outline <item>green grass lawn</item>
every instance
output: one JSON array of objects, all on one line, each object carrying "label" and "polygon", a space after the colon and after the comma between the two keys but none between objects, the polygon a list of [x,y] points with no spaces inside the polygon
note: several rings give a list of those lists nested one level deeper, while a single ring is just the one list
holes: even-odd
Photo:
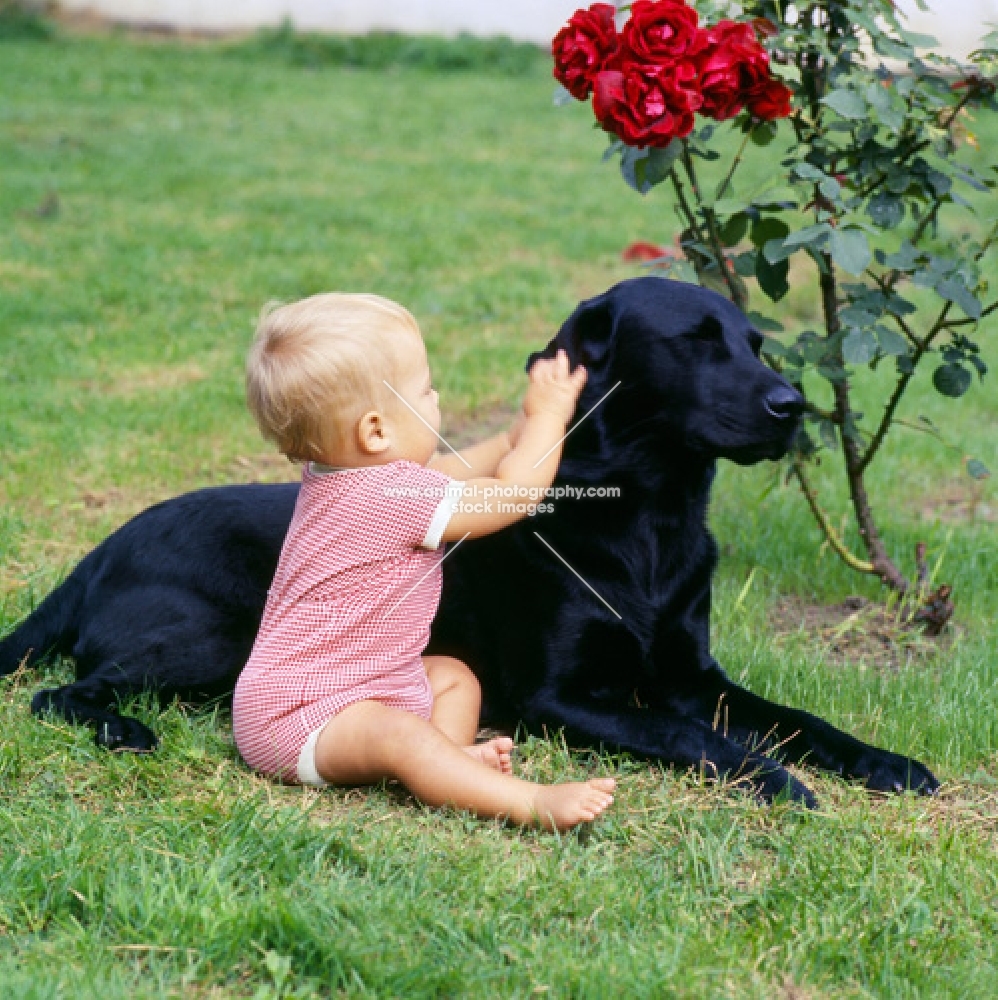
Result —
[{"label": "green grass lawn", "polygon": [[[915,541],[925,540],[957,597],[956,632],[945,645],[887,668],[861,652],[844,658],[813,632],[777,637],[774,622],[788,594],[818,605],[878,591],[823,551],[802,499],[773,466],[720,470],[711,522],[723,547],[714,611],[714,651],[729,673],[764,695],[807,707],[860,736],[925,759],[946,784],[938,799],[882,798],[808,772],[823,809],[762,808],[735,791],[618,758],[571,754],[556,740],[521,743],[520,771],[545,779],[607,770],[620,778],[613,813],[585,835],[554,837],[425,810],[391,787],[362,792],[278,788],[250,774],[236,757],[226,711],[131,705],[164,739],[154,757],[113,756],[97,751],[88,731],[28,716],[31,692],[69,676],[60,666],[0,683],[0,997],[619,996],[852,997],[985,996],[998,994],[998,532],[994,481],[975,485],[961,470],[960,452],[998,469],[998,407],[993,376],[953,404],[922,384],[903,408],[946,427],[959,453],[900,428],[870,480],[889,546],[909,566]],[[293,470],[270,455],[243,408],[241,363],[262,304],[331,288],[376,291],[406,303],[424,326],[448,427],[465,435],[517,401],[526,353],[546,341],[578,300],[638,271],[620,263],[619,251],[634,239],[673,240],[672,214],[663,191],[641,200],[600,157],[604,144],[583,108],[554,109],[543,69],[516,76],[295,67],[280,59],[232,55],[215,46],[68,38],[0,45],[0,627],[12,625],[100,538],[150,502],[208,483],[292,478]],[[815,316],[815,296],[803,289],[770,311],[797,327]],[[847,508],[830,459],[818,475],[837,523]],[[749,167],[748,183],[765,184],[772,170],[763,151]],[[985,356],[998,367],[994,323]]]}]

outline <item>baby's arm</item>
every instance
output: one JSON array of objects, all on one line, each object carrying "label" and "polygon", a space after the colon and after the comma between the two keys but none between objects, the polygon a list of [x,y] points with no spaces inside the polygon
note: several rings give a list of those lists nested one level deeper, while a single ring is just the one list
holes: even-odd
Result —
[{"label": "baby's arm", "polygon": [[586,370],[580,365],[571,373],[567,355],[561,350],[554,359],[542,359],[535,363],[529,374],[530,382],[524,401],[524,420],[515,445],[498,464],[494,477],[466,479],[464,498],[444,532],[443,541],[453,541],[467,536],[478,537],[492,533],[523,518],[523,498],[507,497],[504,503],[501,490],[510,487],[520,487],[534,492],[533,499],[537,499],[540,492],[551,485],[556,475],[567,425],[573,415],[578,397],[586,381]]},{"label": "baby's arm", "polygon": [[512,446],[509,432],[504,432],[465,449],[458,454],[437,454],[428,462],[429,467],[457,480],[465,480],[469,478],[494,476],[499,464],[509,452]]}]

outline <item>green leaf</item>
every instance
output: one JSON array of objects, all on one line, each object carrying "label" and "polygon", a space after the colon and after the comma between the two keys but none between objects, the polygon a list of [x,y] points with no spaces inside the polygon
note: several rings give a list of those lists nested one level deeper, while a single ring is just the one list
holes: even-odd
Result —
[{"label": "green leaf", "polygon": [[856,305],[850,305],[840,310],[839,314],[839,318],[843,326],[858,328],[863,328],[871,326],[876,322],[878,315],[869,310]]},{"label": "green leaf", "polygon": [[759,256],[764,259],[770,264],[774,264],[785,261],[800,248],[792,245],[787,246],[783,239],[773,239],[767,241],[762,250]]},{"label": "green leaf", "polygon": [[800,179],[818,181],[825,179],[827,175],[822,170],[807,162],[800,162],[794,165],[794,172]]},{"label": "green leaf", "polygon": [[752,200],[752,206],[762,209],[796,207],[798,203],[797,196],[793,189],[788,187],[778,187],[765,192]]},{"label": "green leaf", "polygon": [[780,341],[764,335],[761,353],[770,357],[784,359],[789,357],[790,353],[786,347]]},{"label": "green leaf", "polygon": [[873,37],[874,48],[878,54],[890,58],[906,63],[912,58],[913,52],[910,47],[895,41],[887,36],[880,34]]},{"label": "green leaf", "polygon": [[879,112],[887,111],[890,106],[889,92],[879,81],[870,83],[865,89],[864,95],[868,103]]},{"label": "green leaf", "polygon": [[904,116],[902,112],[889,108],[879,112],[880,118],[884,126],[896,133],[900,132],[904,124]]},{"label": "green leaf", "polygon": [[757,251],[751,250],[736,255],[733,260],[735,271],[740,277],[751,277],[755,274]]},{"label": "green leaf", "polygon": [[819,434],[825,446],[831,450],[835,450],[838,445],[838,440],[836,428],[832,421],[825,419],[821,419],[819,426]]},{"label": "green leaf", "polygon": [[785,237],[783,241],[785,246],[818,246],[825,242],[829,234],[833,232],[831,226],[827,223],[821,223],[805,227]]},{"label": "green leaf", "polygon": [[774,302],[783,298],[789,289],[788,277],[789,271],[789,262],[785,259],[774,262],[767,260],[764,253],[758,253],[756,257],[756,277],[762,291]]},{"label": "green leaf", "polygon": [[944,299],[958,305],[969,318],[976,320],[980,319],[982,311],[981,303],[957,276],[940,280],[935,286],[936,292]]},{"label": "green leaf", "polygon": [[726,198],[728,199],[720,199],[713,203],[713,209],[715,214],[722,218],[726,218],[736,214],[744,212],[748,207],[741,199]]},{"label": "green leaf", "polygon": [[829,240],[829,250],[834,263],[850,274],[857,275],[861,274],[871,262],[872,254],[866,237],[861,231],[854,229],[843,230],[837,229],[832,231]]},{"label": "green leaf", "polygon": [[939,366],[933,374],[933,383],[938,392],[947,397],[957,398],[963,395],[970,387],[972,380],[972,376],[969,370],[957,363],[950,363]]},{"label": "green leaf", "polygon": [[667,263],[662,267],[662,271],[672,279],[692,284],[698,284],[698,278],[695,267],[688,260],[682,259],[676,259]]},{"label": "green leaf", "polygon": [[565,87],[560,84],[556,84],[553,96],[553,106],[558,107],[564,106],[574,102],[575,98]]},{"label": "green leaf", "polygon": [[909,345],[904,336],[889,328],[877,327],[876,332],[878,342],[883,353],[890,356],[903,356],[909,354]]},{"label": "green leaf", "polygon": [[780,332],[784,330],[783,324],[772,318],[764,315],[756,311],[749,311],[746,315],[756,329],[765,332]]},{"label": "green leaf", "polygon": [[656,185],[667,179],[675,162],[682,150],[682,140],[674,139],[667,148],[636,149],[632,147],[624,147],[621,151],[620,169],[626,183],[644,196]]},{"label": "green leaf", "polygon": [[789,234],[790,230],[789,225],[781,219],[770,216],[766,217],[760,216],[753,221],[751,233],[751,240],[756,247],[763,248],[770,240],[781,240]]},{"label": "green leaf", "polygon": [[770,144],[776,136],[778,128],[777,121],[765,121],[755,126],[750,133],[750,139],[753,144],[757,146],[764,147]]},{"label": "green leaf", "polygon": [[918,263],[919,257],[919,253],[908,240],[904,240],[901,246],[897,252],[886,256],[885,263],[893,269],[900,271],[910,271],[914,270]]},{"label": "green leaf", "polygon": [[664,148],[654,148],[650,149],[647,157],[646,178],[650,184],[655,185],[667,179],[676,160],[681,154],[683,146],[682,141],[678,139],[673,139],[669,146]]},{"label": "green leaf", "polygon": [[877,340],[869,330],[854,330],[849,332],[842,342],[842,353],[844,361],[849,364],[858,365],[867,364],[876,357],[878,346]]},{"label": "green leaf", "polygon": [[902,30],[902,35],[906,42],[913,47],[933,49],[938,48],[940,42],[934,36],[910,31],[906,30]]},{"label": "green leaf", "polygon": [[966,469],[968,474],[975,480],[983,480],[989,478],[991,474],[987,466],[982,462],[975,458],[966,458]]},{"label": "green leaf", "polygon": [[867,214],[876,225],[882,228],[892,228],[896,226],[904,219],[904,204],[899,197],[891,195],[885,192],[881,192],[874,196],[867,205]]},{"label": "green leaf", "polygon": [[862,96],[854,91],[845,89],[838,89],[829,93],[822,101],[842,117],[853,120],[862,119],[868,117],[868,105]]},{"label": "green leaf", "polygon": [[743,211],[730,217],[720,228],[719,233],[722,244],[726,247],[732,247],[739,243],[747,233],[749,225],[749,217]]},{"label": "green leaf", "polygon": [[834,202],[838,201],[841,195],[841,187],[838,181],[834,178],[830,177],[826,177],[818,183],[819,190],[824,197],[830,201]]}]

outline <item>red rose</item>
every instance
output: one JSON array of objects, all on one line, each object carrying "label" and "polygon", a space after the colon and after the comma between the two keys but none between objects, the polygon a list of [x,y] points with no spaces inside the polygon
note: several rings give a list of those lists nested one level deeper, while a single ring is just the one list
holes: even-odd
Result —
[{"label": "red rose", "polygon": [[703,48],[705,40],[698,27],[698,13],[682,0],[635,0],[631,8],[631,15],[622,32],[623,46],[640,62],[650,65],[668,65],[678,60],[691,57]]},{"label": "red rose", "polygon": [[751,114],[756,118],[766,120],[788,117],[791,113],[791,103],[792,91],[777,79],[771,78],[748,95],[747,102]]},{"label": "red rose", "polygon": [[680,62],[668,67],[648,66],[628,61],[621,63],[619,69],[606,70],[597,76],[594,87],[594,112],[601,125],[628,145],[640,147],[665,147],[676,137],[684,137],[692,131],[695,111],[699,108],[702,99],[696,89],[696,68],[692,62]]},{"label": "red rose", "polygon": [[789,115],[791,91],[771,76],[768,54],[759,42],[751,25],[723,20],[705,32],[706,46],[697,61],[703,98],[702,114],[720,121],[735,117],[747,103],[755,117],[770,119]]},{"label": "red rose", "polygon": [[700,113],[720,121],[734,117],[743,109],[748,90],[769,78],[768,57],[749,25],[728,20],[723,20],[705,32],[707,45],[698,61],[701,88],[704,102]]},{"label": "red rose", "polygon": [[586,10],[577,10],[568,23],[555,37],[552,43],[552,53],[555,61],[554,76],[577,100],[584,100],[591,94],[594,79],[604,66],[607,60],[617,49],[619,41],[615,24],[616,8],[611,4],[595,3]]}]

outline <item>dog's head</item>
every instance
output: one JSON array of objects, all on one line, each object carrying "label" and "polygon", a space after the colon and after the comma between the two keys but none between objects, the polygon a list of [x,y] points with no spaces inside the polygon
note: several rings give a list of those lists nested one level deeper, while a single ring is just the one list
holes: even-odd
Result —
[{"label": "dog's head", "polygon": [[626,280],[597,297],[580,304],[545,350],[530,356],[528,370],[536,358],[551,356],[562,347],[573,363],[586,365],[590,377],[576,414],[577,420],[618,382],[622,383],[593,414],[599,424],[601,411],[616,435],[635,435],[710,458],[726,458],[743,465],[783,456],[793,440],[804,405],[802,396],[758,358],[763,338],[738,308],[720,295],[697,286],[653,277]]}]

